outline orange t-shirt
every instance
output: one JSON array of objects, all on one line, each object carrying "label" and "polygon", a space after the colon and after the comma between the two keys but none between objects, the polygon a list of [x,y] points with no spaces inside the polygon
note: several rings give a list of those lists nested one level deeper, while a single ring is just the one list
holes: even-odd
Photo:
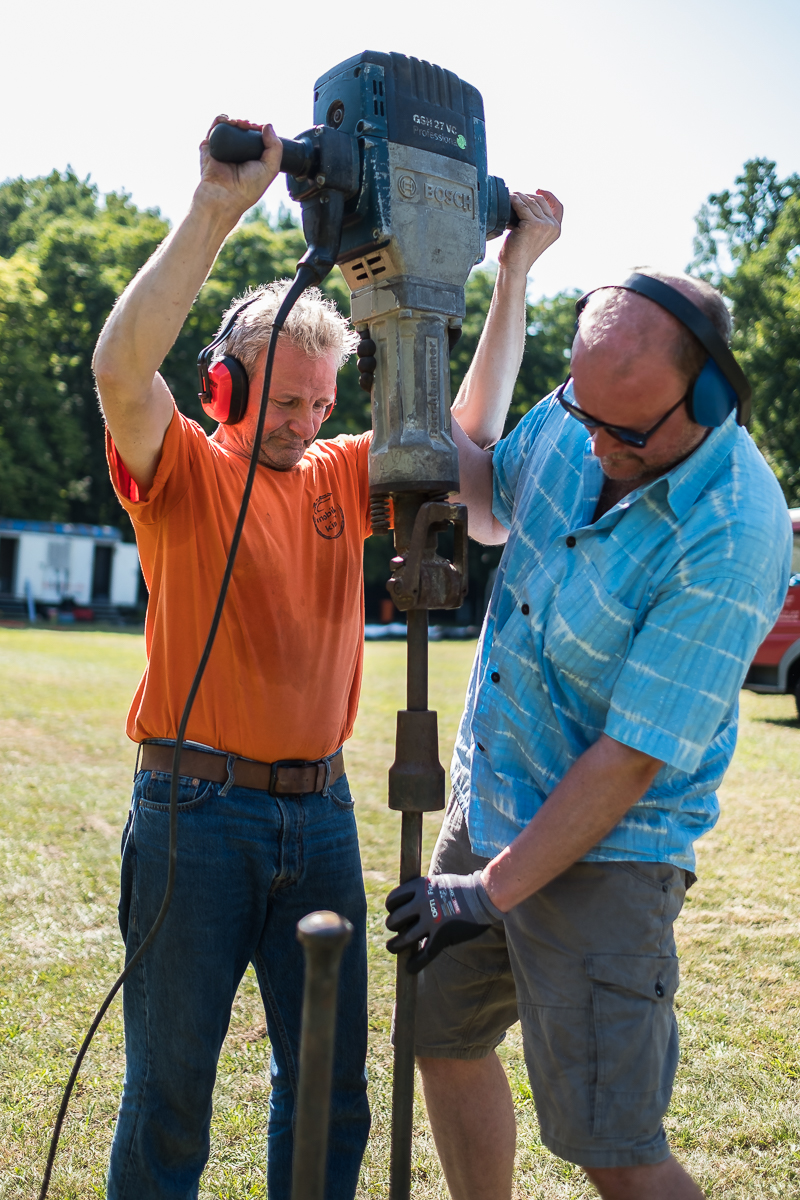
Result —
[{"label": "orange t-shirt", "polygon": [[[368,456],[371,433],[315,442],[292,470],[281,473],[259,466],[218,633],[187,727],[187,739],[257,760],[316,759],[334,752],[352,733],[359,697],[363,655],[363,540],[369,533]],[[176,411],[168,428],[154,484],[142,500],[107,432],[107,455],[114,488],[134,524],[143,573],[150,592],[145,628],[147,665],[128,714],[127,733],[136,742],[152,737],[175,737],[185,701],[207,637],[243,492],[249,462],[209,440],[201,427]]]}]

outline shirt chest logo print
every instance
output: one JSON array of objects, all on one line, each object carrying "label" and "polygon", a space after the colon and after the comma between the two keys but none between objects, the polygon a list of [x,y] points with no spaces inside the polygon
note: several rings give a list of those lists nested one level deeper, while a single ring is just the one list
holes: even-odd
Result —
[{"label": "shirt chest logo print", "polygon": [[339,538],[344,531],[345,525],[345,516],[342,508],[334,500],[331,492],[320,495],[313,503],[313,522],[317,533],[325,539],[332,540]]}]

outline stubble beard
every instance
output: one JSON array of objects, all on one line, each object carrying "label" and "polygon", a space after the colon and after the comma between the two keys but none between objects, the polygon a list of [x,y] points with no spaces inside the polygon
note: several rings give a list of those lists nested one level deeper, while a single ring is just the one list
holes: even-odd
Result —
[{"label": "stubble beard", "polygon": [[[694,436],[694,431],[668,460],[648,464],[638,455],[630,451],[625,451],[605,456],[599,459],[604,475],[613,481],[619,483],[630,483],[638,487],[642,486],[668,473],[690,456],[702,443],[711,431],[707,429],[702,432],[702,436]],[[629,473],[621,474],[617,473],[616,466],[628,463],[632,469]]]},{"label": "stubble beard", "polygon": [[[670,468],[666,466],[651,467],[645,464],[636,454],[615,454],[600,458],[600,463],[605,476],[615,482],[628,482],[638,484],[656,478]],[[628,467],[622,473],[620,473],[620,467]]]},{"label": "stubble beard", "polygon": [[311,443],[302,442],[295,446],[286,444],[283,440],[278,441],[271,435],[262,440],[258,458],[259,464],[275,471],[284,472],[291,471],[300,461]]}]

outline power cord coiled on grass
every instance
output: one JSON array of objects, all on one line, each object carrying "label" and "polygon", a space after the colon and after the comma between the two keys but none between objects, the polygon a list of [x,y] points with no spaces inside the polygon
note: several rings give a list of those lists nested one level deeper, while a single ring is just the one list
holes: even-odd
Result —
[{"label": "power cord coiled on grass", "polygon": [[116,980],[103,1001],[76,1056],[63,1096],[55,1124],[38,1200],[45,1200],[49,1189],[53,1166],[69,1102],[83,1061],[96,1031],[115,996],[154,940],[166,917],[174,891],[177,862],[177,802],[180,759],[189,718],[214,644],[230,582],[253,487],[266,417],[274,358],[279,334],[300,294],[319,277],[313,268],[301,264],[274,318],[269,342],[258,418],[248,472],[224,573],[206,643],[189,691],[177,732],[172,767],[169,815],[169,860],[167,882],[160,910],[148,934]]}]

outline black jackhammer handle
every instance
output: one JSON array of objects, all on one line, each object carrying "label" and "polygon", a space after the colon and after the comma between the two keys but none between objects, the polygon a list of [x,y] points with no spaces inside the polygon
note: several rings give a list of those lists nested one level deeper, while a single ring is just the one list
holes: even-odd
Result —
[{"label": "black jackhammer handle", "polygon": [[349,921],[329,910],[308,914],[297,925],[297,936],[305,951],[305,977],[301,1032],[299,1081],[295,1124],[291,1200],[324,1200],[335,1034],[338,979],[342,954],[352,935],[353,928]]},{"label": "black jackhammer handle", "polygon": [[[247,130],[225,123],[220,123],[212,129],[209,140],[210,153],[217,161],[237,163],[260,159],[264,151],[262,135],[260,130]],[[310,144],[301,140],[279,138],[284,148],[280,170],[297,177],[305,177],[310,166]]]}]

